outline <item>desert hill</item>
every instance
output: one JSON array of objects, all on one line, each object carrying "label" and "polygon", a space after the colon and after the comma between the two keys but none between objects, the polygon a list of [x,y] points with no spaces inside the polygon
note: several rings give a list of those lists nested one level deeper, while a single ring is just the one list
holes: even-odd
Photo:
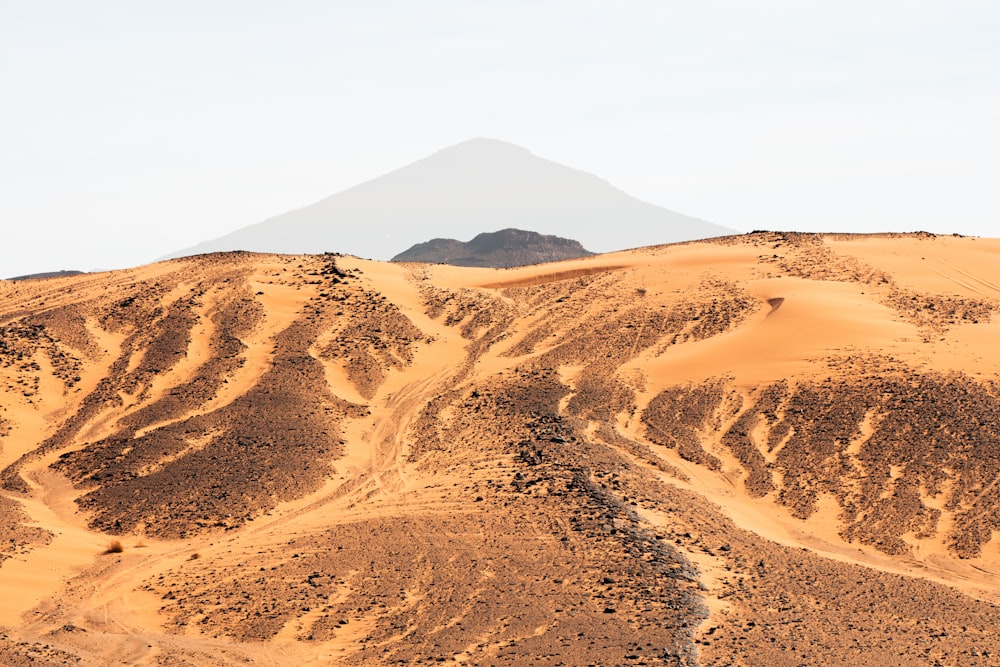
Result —
[{"label": "desert hill", "polygon": [[578,240],[587,248],[598,252],[733,234],[733,230],[635,199],[596,176],[538,157],[516,145],[492,139],[474,139],[444,149],[414,163],[306,206],[174,253],[171,258],[218,251],[240,250],[279,253],[316,253],[336,251],[381,261],[429,238],[465,238],[477,232],[515,227]]},{"label": "desert hill", "polygon": [[440,263],[461,266],[497,268],[509,268],[578,258],[593,255],[577,241],[535,232],[509,228],[493,232],[483,232],[466,243],[453,239],[435,239],[417,244],[392,258],[391,262],[409,262]]},{"label": "desert hill", "polygon": [[996,665],[1000,559],[1000,347],[1000,240],[926,235],[823,236],[764,232],[503,270],[369,261],[341,255],[210,254],[109,273],[0,284],[0,665],[169,665],[489,664]]},{"label": "desert hill", "polygon": [[14,281],[38,279],[56,277],[64,277],[78,275],[82,274],[84,272],[73,270],[59,270],[61,271],[43,272],[30,274],[11,277],[6,279]]}]

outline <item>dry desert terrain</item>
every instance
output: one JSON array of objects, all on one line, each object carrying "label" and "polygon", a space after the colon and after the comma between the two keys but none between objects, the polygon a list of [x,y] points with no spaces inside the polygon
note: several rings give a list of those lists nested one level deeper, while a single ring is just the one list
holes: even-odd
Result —
[{"label": "dry desert terrain", "polygon": [[996,665],[1000,663],[1000,341],[1000,240],[918,234],[855,236],[756,233],[507,270],[374,262],[336,255],[212,254],[108,273],[0,283],[0,665],[300,666],[305,665]]}]

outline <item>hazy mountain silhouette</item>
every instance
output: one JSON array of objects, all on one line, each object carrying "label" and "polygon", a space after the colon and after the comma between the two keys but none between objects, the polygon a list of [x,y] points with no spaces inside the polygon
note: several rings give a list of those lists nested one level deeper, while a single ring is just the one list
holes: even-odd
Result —
[{"label": "hazy mountain silhouette", "polygon": [[439,238],[415,245],[392,258],[393,262],[416,262],[439,263],[461,266],[503,268],[529,265],[593,255],[575,240],[516,229],[506,229],[495,232],[481,233],[468,242]]},{"label": "hazy mountain silhouette", "polygon": [[397,252],[429,238],[465,238],[480,231],[512,227],[574,238],[596,252],[733,234],[733,230],[637,200],[596,176],[535,156],[521,147],[492,139],[473,139],[437,152],[421,160],[297,210],[292,211],[169,255],[175,257],[223,250],[245,250],[288,253],[336,251],[374,259],[387,259]]}]

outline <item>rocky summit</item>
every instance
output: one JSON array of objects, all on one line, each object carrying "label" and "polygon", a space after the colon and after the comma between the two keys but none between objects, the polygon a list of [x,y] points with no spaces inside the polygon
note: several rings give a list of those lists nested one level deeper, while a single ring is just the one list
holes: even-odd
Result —
[{"label": "rocky summit", "polygon": [[1000,657],[995,621],[1000,610],[1000,345],[1000,241],[924,234],[849,236],[762,232],[507,269],[369,261],[342,255],[208,254],[126,270],[0,284],[0,665],[468,665],[996,665]]},{"label": "rocky summit", "polygon": [[481,233],[466,243],[453,239],[435,239],[415,245],[392,258],[393,262],[410,262],[439,263],[460,266],[507,268],[585,257],[594,254],[584,249],[579,242],[551,235],[543,235],[536,232],[513,229],[506,229],[495,232]]}]

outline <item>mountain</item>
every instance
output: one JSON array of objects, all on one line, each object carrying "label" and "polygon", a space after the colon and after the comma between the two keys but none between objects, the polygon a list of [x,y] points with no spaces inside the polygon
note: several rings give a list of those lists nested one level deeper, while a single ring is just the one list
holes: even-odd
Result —
[{"label": "mountain", "polygon": [[1000,651],[1000,374],[1000,240],[912,235],[835,236],[768,232],[642,249],[512,269],[383,263],[336,255],[211,254],[114,272],[0,284],[0,665],[379,665],[453,663],[476,665],[995,665]]},{"label": "mountain", "polygon": [[59,270],[61,271],[44,272],[24,275],[12,277],[7,279],[13,281],[41,279],[55,277],[63,277],[83,274],[83,272],[74,270]]},{"label": "mountain", "polygon": [[463,242],[453,239],[435,239],[415,245],[392,258],[391,262],[416,262],[437,263],[473,267],[508,268],[583,257],[591,255],[579,242],[559,237],[514,229],[506,229],[495,232],[481,233],[468,242]]},{"label": "mountain", "polygon": [[498,140],[474,139],[445,149],[412,164],[304,207],[170,255],[174,257],[218,251],[237,250],[283,253],[339,252],[383,261],[403,249],[430,238],[462,238],[483,231],[513,227],[577,239],[586,247],[599,252],[732,234],[736,231],[683,215],[632,198],[600,178],[532,155],[528,150]]}]

